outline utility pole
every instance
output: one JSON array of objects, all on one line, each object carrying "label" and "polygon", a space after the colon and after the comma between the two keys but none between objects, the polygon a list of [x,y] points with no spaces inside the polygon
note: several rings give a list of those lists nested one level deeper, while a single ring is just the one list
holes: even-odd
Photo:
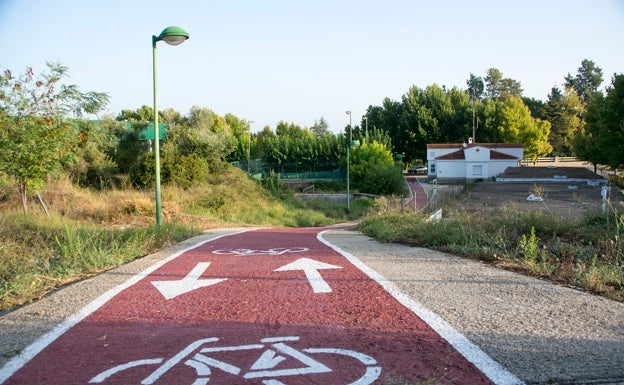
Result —
[{"label": "utility pole", "polygon": [[251,142],[252,137],[251,132],[251,127],[254,122],[252,121],[248,121],[249,129],[249,138],[247,156],[247,172],[249,176],[251,173],[250,166],[250,162]]}]

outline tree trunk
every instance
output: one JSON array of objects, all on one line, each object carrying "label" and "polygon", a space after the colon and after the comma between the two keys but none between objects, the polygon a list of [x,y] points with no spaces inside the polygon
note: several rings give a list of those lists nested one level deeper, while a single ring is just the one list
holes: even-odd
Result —
[{"label": "tree trunk", "polygon": [[27,181],[23,180],[18,182],[18,187],[19,193],[21,200],[24,214],[28,214],[28,205],[27,198],[28,200],[27,193]]}]

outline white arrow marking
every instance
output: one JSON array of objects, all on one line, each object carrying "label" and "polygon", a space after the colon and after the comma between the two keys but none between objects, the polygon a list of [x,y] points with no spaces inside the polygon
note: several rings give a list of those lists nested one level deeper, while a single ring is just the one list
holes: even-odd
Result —
[{"label": "white arrow marking", "polygon": [[226,280],[228,279],[199,279],[200,277],[210,265],[210,262],[200,262],[183,279],[171,281],[153,281],[151,282],[167,300],[197,289],[215,284]]},{"label": "white arrow marking", "polygon": [[323,269],[338,269],[342,267],[329,264],[306,258],[300,258],[298,260],[274,270],[275,271],[303,270],[312,288],[314,293],[327,293],[332,291],[331,287],[325,282],[318,270]]}]

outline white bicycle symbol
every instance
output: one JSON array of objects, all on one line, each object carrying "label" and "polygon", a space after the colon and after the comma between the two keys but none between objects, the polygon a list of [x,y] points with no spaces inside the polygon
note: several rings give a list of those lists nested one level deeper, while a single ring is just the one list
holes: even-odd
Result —
[{"label": "white bicycle symbol", "polygon": [[[217,342],[219,338],[209,338],[197,340],[172,357],[165,361],[164,358],[147,359],[132,361],[125,364],[116,366],[101,373],[91,379],[88,383],[102,383],[117,373],[139,366],[162,364],[147,377],[141,381],[141,385],[152,385],[168,371],[182,362],[195,370],[197,377],[191,385],[204,385],[208,383],[213,369],[218,369],[231,375],[240,376],[245,379],[261,379],[264,385],[287,385],[275,378],[300,375],[307,375],[333,372],[326,365],[312,358],[307,354],[323,353],[340,355],[353,358],[365,366],[364,374],[355,381],[346,385],[370,385],[381,375],[381,367],[377,365],[376,360],[368,355],[351,350],[335,348],[309,348],[297,350],[284,342],[300,340],[297,335],[262,339],[260,344],[255,344],[232,346],[210,346],[199,349],[202,345]],[[242,351],[246,350],[264,350],[252,365],[246,370],[226,362],[210,357],[209,353]],[[296,367],[278,368],[280,362],[295,359],[300,363]]]},{"label": "white bicycle symbol", "polygon": [[265,250],[258,250],[239,248],[241,249],[231,249],[215,250],[211,252],[214,254],[232,254],[242,256],[265,255],[281,255],[289,253],[307,252],[310,249],[303,247],[295,247],[293,248],[272,248]]}]

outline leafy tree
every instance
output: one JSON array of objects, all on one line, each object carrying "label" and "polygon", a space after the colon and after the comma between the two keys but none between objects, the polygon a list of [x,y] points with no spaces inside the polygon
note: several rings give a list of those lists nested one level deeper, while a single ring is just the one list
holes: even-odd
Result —
[{"label": "leafy tree", "polygon": [[217,165],[222,161],[235,149],[236,141],[231,129],[224,118],[216,114],[211,109],[196,107],[192,107],[186,125],[186,141],[178,141],[178,149],[185,154],[196,154],[205,159],[212,165]]},{"label": "leafy tree", "polygon": [[551,123],[550,142],[553,148],[553,154],[557,156],[572,156],[572,140],[576,133],[581,127],[582,121],[580,117],[584,108],[575,90],[571,88],[567,88],[563,94],[558,88],[553,87],[546,103],[543,108],[543,117]]},{"label": "leafy tree", "polygon": [[517,97],[522,97],[523,90],[520,82],[513,79],[507,78],[503,78],[500,83],[500,98]]},{"label": "leafy tree", "polygon": [[[170,124],[170,125],[175,124],[184,124],[184,116],[177,111],[171,108],[169,108],[159,112],[159,122]],[[152,114],[150,121],[154,119]]]},{"label": "leafy tree", "polygon": [[[130,125],[127,124],[130,122],[120,122],[113,129],[118,139],[118,147],[112,156],[120,173],[125,174],[130,172],[141,160],[143,155],[150,150],[152,144],[140,139],[141,132],[148,127],[148,122],[134,122]],[[128,128],[132,128],[130,131]]]},{"label": "leafy tree", "polygon": [[387,131],[374,127],[372,128],[369,128],[369,141],[361,140],[361,143],[371,143],[376,142],[381,144],[388,149],[392,149],[393,147],[391,138]]},{"label": "leafy tree", "polygon": [[225,115],[225,120],[231,130],[236,142],[235,149],[226,157],[230,161],[246,161],[248,157],[248,152],[250,152],[251,130],[250,122],[239,118],[232,114],[229,113]]},{"label": "leafy tree", "polygon": [[5,70],[0,76],[0,123],[3,128],[0,132],[0,170],[14,180],[21,200],[24,213],[28,212],[27,200],[29,191],[35,190],[50,176],[72,161],[76,155],[76,147],[79,140],[79,129],[68,120],[69,117],[80,117],[84,113],[95,113],[103,109],[108,102],[108,94],[93,92],[81,93],[76,85],[64,85],[60,80],[67,75],[68,68],[58,63],[47,62],[47,71],[36,77],[32,68],[27,68],[23,75],[15,77],[10,70]]},{"label": "leafy tree", "polygon": [[332,133],[329,130],[329,126],[327,122],[324,117],[321,117],[319,121],[315,121],[313,126],[309,129],[317,136],[322,136],[327,135]]},{"label": "leafy tree", "polygon": [[526,97],[522,97],[522,99],[524,103],[529,109],[533,117],[536,118],[548,120],[544,115],[544,102],[540,100],[533,98]]},{"label": "leafy tree", "polygon": [[585,113],[585,127],[577,133],[574,142],[574,149],[579,158],[589,161],[595,165],[604,164],[616,169],[624,165],[624,121],[622,117],[624,113],[624,74],[617,74],[613,77],[611,85],[607,88],[605,97],[599,92],[594,93]]},{"label": "leafy tree", "polygon": [[610,144],[607,148],[607,154],[609,158],[608,165],[615,169],[624,166],[624,74],[619,74],[613,76],[611,85],[606,90],[606,95],[604,101],[604,105],[602,117],[602,122],[604,129],[607,133],[607,137]]},{"label": "leafy tree", "polygon": [[499,128],[502,141],[510,143],[522,143],[525,153],[531,159],[536,160],[538,157],[548,155],[552,150],[552,146],[548,143],[548,138],[550,130],[550,123],[532,117],[528,108],[519,97],[510,97],[504,102],[504,106],[502,110],[502,119]]},{"label": "leafy tree", "polygon": [[585,58],[581,63],[581,67],[579,67],[576,76],[573,76],[569,74],[565,77],[565,86],[566,88],[570,87],[574,89],[581,101],[587,103],[598,90],[603,81],[602,69],[596,66],[594,62]]},{"label": "leafy tree", "polygon": [[479,120],[483,123],[479,126],[477,136],[480,142],[486,143],[489,142],[495,143],[500,142],[504,142],[500,128],[503,123],[505,103],[491,99],[486,99],[481,106],[482,118]]},{"label": "leafy tree", "polygon": [[[384,98],[382,102],[382,106],[369,106],[365,115],[368,117],[369,135],[369,141],[371,141],[370,134],[374,128],[385,132],[392,138],[392,142],[403,144],[406,146],[410,145],[407,140],[409,135],[403,126],[402,112],[403,106],[401,102],[394,101],[388,98]],[[400,151],[406,151],[403,147]]]},{"label": "leafy tree", "polygon": [[350,178],[354,187],[362,192],[383,195],[388,195],[401,194],[405,192],[405,184],[402,175],[402,171],[400,166],[395,166],[391,151],[381,144],[374,141],[369,144],[365,143],[351,149],[350,158]]},{"label": "leafy tree", "polygon": [[[179,117],[169,111],[166,113],[180,122],[169,124],[167,134],[163,141],[161,155],[161,180],[162,184],[174,183],[182,187],[188,187],[200,183],[207,182],[210,172],[218,172],[222,169],[226,157],[235,149],[236,141],[231,129],[226,120],[209,109],[193,106],[190,111],[188,116],[179,121]],[[133,154],[139,158],[129,169],[132,182],[139,187],[151,187],[154,181],[154,160],[153,153],[141,151],[138,147]],[[130,143],[142,144],[133,139]]]},{"label": "leafy tree", "polygon": [[[133,123],[138,122],[150,122],[154,120],[154,112],[153,107],[144,105],[134,111],[130,110],[122,110],[120,114],[117,116],[116,120],[123,121],[128,121]],[[165,121],[162,119],[162,115],[159,111],[159,121]]]},{"label": "leafy tree", "polygon": [[470,76],[467,82],[468,89],[467,91],[471,101],[472,111],[472,119],[473,135],[472,133],[473,140],[476,140],[476,127],[478,126],[477,105],[477,101],[481,100],[483,96],[485,86],[482,77],[477,77],[470,72]]},{"label": "leafy tree", "polygon": [[256,157],[261,157],[266,159],[268,152],[267,146],[265,141],[276,136],[271,127],[267,125],[259,132],[254,136],[256,136],[255,140],[256,144],[254,147]]},{"label": "leafy tree", "polygon": [[582,160],[588,161],[594,165],[595,172],[598,164],[608,164],[609,162],[605,148],[610,145],[607,141],[606,137],[602,131],[601,114],[602,107],[604,104],[604,96],[601,94],[596,94],[593,98],[592,103],[588,104],[585,113],[584,120],[585,124],[577,131],[572,141],[573,149],[575,156]]},{"label": "leafy tree", "polygon": [[485,86],[483,79],[474,75],[470,72],[470,78],[466,81],[468,88],[468,93],[470,97],[471,101],[479,100],[483,98]]},{"label": "leafy tree", "polygon": [[266,137],[263,142],[265,149],[265,158],[271,167],[277,167],[278,172],[284,172],[284,165],[289,158],[291,146],[290,145],[290,137],[283,135],[277,135],[272,137]]},{"label": "leafy tree", "polygon": [[487,74],[484,79],[485,81],[485,96],[490,99],[496,99],[500,96],[501,82],[503,75],[501,71],[495,68],[491,68],[487,70]]},{"label": "leafy tree", "polygon": [[117,133],[120,129],[121,123],[108,118],[100,121],[86,120],[82,119],[72,121],[72,123],[78,130],[78,137],[76,159],[66,170],[73,181],[81,186],[99,189],[107,188],[117,184],[117,180],[116,176],[118,169],[114,159],[114,154],[118,148],[119,140]]},{"label": "leafy tree", "polygon": [[509,78],[503,78],[503,73],[499,70],[495,68],[489,68],[484,79],[485,81],[486,97],[492,99],[502,99],[510,97],[521,97],[523,91],[520,82]]},{"label": "leafy tree", "polygon": [[454,87],[450,91],[435,84],[423,90],[416,87],[411,87],[408,93],[404,95],[401,111],[402,125],[406,132],[405,137],[400,141],[392,140],[397,144],[394,151],[405,153],[408,159],[422,159],[426,157],[426,144],[467,140],[472,134],[472,106],[467,93]]}]

